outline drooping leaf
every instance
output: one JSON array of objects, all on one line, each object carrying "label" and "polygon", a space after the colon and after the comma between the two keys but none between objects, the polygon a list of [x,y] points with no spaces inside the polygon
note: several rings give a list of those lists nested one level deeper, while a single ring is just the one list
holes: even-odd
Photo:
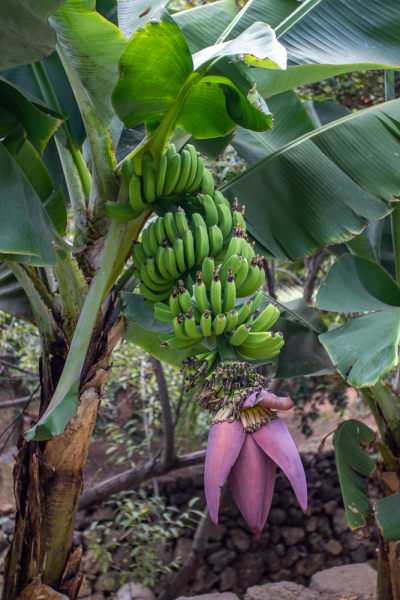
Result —
[{"label": "drooping leaf", "polygon": [[299,4],[298,0],[249,0],[244,6],[231,24],[227,32],[223,33],[224,40],[233,39],[255,22],[260,21],[267,23],[274,29],[292,13],[299,8]]},{"label": "drooping leaf", "polygon": [[21,0],[17,2],[13,0],[2,0],[0,30],[0,70],[19,65],[40,60],[49,55],[55,47],[56,41],[56,34],[48,23],[48,19],[66,0]]},{"label": "drooping leaf", "polygon": [[331,268],[317,295],[317,305],[318,309],[340,312],[362,312],[374,310],[383,310],[389,307],[400,307],[400,288],[388,273],[377,263],[363,257],[346,254],[338,259]]},{"label": "drooping leaf", "polygon": [[304,103],[304,108],[306,109],[316,128],[326,125],[338,119],[350,115],[351,111],[334,99],[327,99],[322,101],[308,101]]},{"label": "drooping leaf", "polygon": [[297,10],[276,29],[278,38],[288,51],[289,68],[284,72],[258,71],[254,73],[264,98],[305,84],[323,80],[347,72],[366,69],[399,68],[400,60],[400,40],[397,34],[400,24],[400,17],[397,0],[366,0],[361,6],[358,0],[312,0],[299,6]]},{"label": "drooping leaf", "polygon": [[67,424],[74,416],[78,408],[78,400],[79,382],[77,379],[71,386],[69,390],[59,402],[47,413],[45,417],[41,419],[39,423],[28,431],[25,435],[25,439],[28,441],[34,440],[39,441],[46,440],[54,436],[60,435],[64,430]]},{"label": "drooping leaf", "polygon": [[24,290],[14,275],[4,262],[0,264],[0,310],[17,318],[21,318],[30,322],[34,322],[34,315],[28,298]]},{"label": "drooping leaf", "polygon": [[159,334],[172,333],[173,329],[171,324],[162,322],[155,319],[153,308],[145,304],[141,295],[133,293],[121,293],[122,313],[125,317],[126,323],[124,338],[128,341],[142,348],[160,360],[177,368],[181,368],[184,359],[209,351],[208,347],[201,344],[180,350],[165,350],[160,347]]},{"label": "drooping leaf", "polygon": [[367,483],[363,477],[371,477],[377,467],[375,461],[363,451],[363,448],[370,448],[375,438],[374,432],[362,422],[351,419],[341,423],[335,432],[333,439],[336,463],[347,519],[350,527],[361,538],[368,538],[370,534],[368,523],[372,516],[369,501],[365,494],[367,490]]},{"label": "drooping leaf", "polygon": [[62,190],[60,188],[53,196],[46,201],[45,206],[46,211],[52,222],[56,230],[61,237],[64,237],[67,227],[67,212]]},{"label": "drooping leaf", "polygon": [[160,11],[168,6],[170,0],[154,0],[150,3],[146,0],[136,0],[133,2],[130,0],[118,0],[118,26],[121,31],[128,40],[130,39],[139,27],[144,27],[149,20],[159,18]]},{"label": "drooping leaf", "polygon": [[14,159],[1,143],[0,145],[0,252],[13,255],[17,260],[20,254],[32,256],[31,264],[41,266],[55,264],[55,260],[53,248],[51,241],[50,220],[45,211],[39,198],[26,177]]},{"label": "drooping leaf", "polygon": [[96,11],[109,21],[118,27],[118,4],[117,0],[96,0]]},{"label": "drooping leaf", "polygon": [[[223,186],[220,190],[232,201],[237,196],[240,204],[246,204],[246,217],[251,235],[277,257],[294,259],[313,254],[317,248],[329,244],[342,242],[361,231],[368,221],[374,221],[388,214],[390,209],[381,199],[388,200],[400,193],[400,182],[398,176],[400,145],[400,100],[395,100],[345,117],[306,135],[271,154]],[[247,198],[252,198],[251,205],[246,203]],[[389,120],[392,125],[390,130],[387,124]]]},{"label": "drooping leaf", "polygon": [[374,261],[380,263],[380,252],[383,228],[385,219],[381,220],[370,224],[366,228],[362,233],[351,240],[346,244],[351,253]]},{"label": "drooping leaf", "polygon": [[342,376],[352,385],[356,387],[362,387],[374,385],[384,374],[398,364],[398,346],[400,338],[400,311],[396,309],[390,309],[364,315],[353,319],[341,326],[322,334],[319,338]]},{"label": "drooping leaf", "polygon": [[388,497],[380,499],[375,503],[375,517],[384,538],[389,542],[400,541],[400,493],[398,493]]}]

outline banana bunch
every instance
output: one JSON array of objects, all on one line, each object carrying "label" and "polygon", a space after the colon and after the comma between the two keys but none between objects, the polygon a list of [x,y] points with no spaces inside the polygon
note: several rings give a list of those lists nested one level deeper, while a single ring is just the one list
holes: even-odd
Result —
[{"label": "banana bunch", "polygon": [[157,199],[175,199],[179,205],[182,200],[190,204],[195,203],[200,206],[196,195],[200,188],[203,194],[214,196],[214,183],[211,173],[205,169],[205,163],[203,157],[197,154],[195,147],[188,143],[181,153],[177,153],[174,144],[169,144],[166,153],[159,156],[156,164],[150,151],[144,152],[141,162],[141,176],[136,174],[132,161],[128,158],[122,163],[121,170],[122,179],[128,191],[129,203],[123,204],[108,201],[103,207],[105,213],[112,218],[121,221],[128,221],[136,218]]}]

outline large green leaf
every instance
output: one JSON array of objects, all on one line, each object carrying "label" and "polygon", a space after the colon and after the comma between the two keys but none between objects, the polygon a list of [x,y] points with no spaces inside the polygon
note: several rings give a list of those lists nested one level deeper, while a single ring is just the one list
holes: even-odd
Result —
[{"label": "large green leaf", "polygon": [[388,273],[377,263],[363,257],[346,254],[338,259],[331,268],[324,282],[319,289],[316,302],[319,309],[338,312],[362,312],[387,309],[389,307],[400,307],[400,288]]},{"label": "large green leaf", "polygon": [[50,220],[45,211],[37,194],[15,160],[1,143],[0,146],[0,252],[13,255],[15,259],[19,260],[18,255],[31,255],[30,265],[56,265],[50,227]]},{"label": "large green leaf", "polygon": [[34,323],[34,316],[28,297],[17,279],[4,262],[0,264],[0,310],[17,318],[21,318]]},{"label": "large green leaf", "polygon": [[317,128],[326,125],[338,119],[350,115],[351,111],[337,101],[332,99],[327,99],[322,101],[308,101],[304,103],[304,107],[308,113],[316,129]]},{"label": "large green leaf", "polygon": [[251,165],[264,158],[283,146],[308,133],[314,131],[314,127],[312,121],[303,105],[294,92],[288,91],[273,97],[268,100],[268,106],[274,116],[274,126],[272,130],[261,132],[256,132],[247,130],[240,127],[235,131],[235,135],[232,144],[239,153]]},{"label": "large green leaf", "polygon": [[276,29],[277,36],[288,51],[289,66],[286,72],[259,71],[254,74],[264,98],[304,84],[323,80],[339,74],[363,69],[400,68],[400,39],[398,35],[400,24],[400,14],[397,0],[366,0],[362,3],[358,0],[310,0],[302,5]]},{"label": "large green leaf", "polygon": [[381,199],[390,201],[392,197],[400,194],[400,180],[398,176],[398,155],[400,151],[400,100],[394,100],[343,118],[310,133],[272,153],[222,187],[221,191],[232,201],[236,196],[241,204],[245,204],[250,234],[279,258],[297,259],[314,253],[316,249],[327,244],[342,242],[361,231],[368,221],[374,221],[388,214],[390,209]]},{"label": "large green leaf", "polygon": [[231,24],[227,31],[222,34],[222,37],[227,40],[232,39],[236,37],[256,21],[260,21],[268,23],[274,29],[300,6],[298,0],[249,0],[244,6]]},{"label": "large green leaf", "polygon": [[19,65],[40,60],[50,54],[54,48],[56,41],[56,34],[48,23],[48,19],[66,0],[2,0],[1,9],[0,34],[0,70]]},{"label": "large green leaf", "polygon": [[148,133],[153,134],[158,127],[165,139],[177,125],[196,138],[220,137],[232,130],[238,124],[257,130],[265,130],[271,126],[271,116],[263,100],[256,92],[247,98],[251,85],[245,80],[243,90],[222,74],[207,75],[207,70],[221,59],[231,59],[241,58],[249,63],[260,61],[267,68],[282,68],[285,62],[284,49],[276,41],[273,31],[263,23],[256,23],[235,40],[207,48],[194,55],[193,60],[187,43],[177,24],[167,12],[163,10],[161,22],[152,21],[143,29],[138,29],[130,41],[120,61],[120,77],[112,97],[114,107],[118,116],[128,129],[144,121]]},{"label": "large green leaf", "polygon": [[377,467],[375,461],[363,451],[363,448],[370,448],[375,438],[374,432],[362,422],[351,419],[340,424],[333,437],[336,463],[347,518],[350,528],[357,533],[359,538],[370,536],[367,519],[373,517],[369,501],[365,494],[367,490],[367,483],[363,477],[371,477]]},{"label": "large green leaf", "polygon": [[79,382],[77,379],[68,391],[63,397],[40,421],[40,422],[26,433],[25,437],[27,441],[34,439],[38,441],[45,440],[63,433],[67,423],[75,416],[79,403],[78,398]]},{"label": "large green leaf", "polygon": [[375,504],[375,517],[384,538],[389,542],[400,541],[400,493],[384,498],[378,500]]},{"label": "large green leaf", "polygon": [[126,324],[124,338],[128,341],[142,348],[160,360],[177,368],[181,368],[184,360],[195,355],[209,351],[209,348],[201,344],[180,350],[165,350],[160,347],[159,335],[163,333],[171,333],[173,330],[171,324],[158,321],[154,316],[154,310],[145,303],[141,295],[134,293],[121,293],[122,312],[125,316]]},{"label": "large green leaf", "polygon": [[384,374],[398,364],[398,346],[400,338],[400,310],[390,309],[364,315],[356,318],[319,336],[319,338],[342,376],[347,379],[350,384],[356,387],[362,387],[374,385]]},{"label": "large green leaf", "polygon": [[130,0],[118,0],[118,24],[119,28],[127,39],[129,40],[139,27],[144,27],[148,21],[159,17],[160,10],[164,7],[168,6],[170,0],[154,0],[150,3],[146,0],[136,0],[133,2]]}]

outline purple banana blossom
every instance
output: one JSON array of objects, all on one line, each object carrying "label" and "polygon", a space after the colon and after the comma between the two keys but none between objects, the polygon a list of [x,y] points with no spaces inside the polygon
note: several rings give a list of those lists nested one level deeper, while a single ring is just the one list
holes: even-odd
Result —
[{"label": "purple banana blossom", "polygon": [[[211,518],[214,524],[218,525],[218,513],[222,488],[228,478],[235,500],[243,516],[258,538],[264,526],[271,506],[275,482],[276,464],[282,469],[290,481],[303,512],[307,510],[307,489],[304,469],[295,444],[283,420],[274,415],[271,420],[252,431],[246,430],[240,418],[231,422],[227,420],[213,425],[210,429],[207,448],[205,467],[205,494]],[[269,409],[288,410],[294,406],[290,398],[279,398],[273,393],[263,390],[250,395],[241,408],[243,419],[246,414],[250,416],[258,406]]]}]

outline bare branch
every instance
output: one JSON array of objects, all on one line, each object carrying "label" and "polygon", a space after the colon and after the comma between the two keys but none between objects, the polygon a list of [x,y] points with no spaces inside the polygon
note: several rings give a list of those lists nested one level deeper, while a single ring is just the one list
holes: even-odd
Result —
[{"label": "bare branch", "polygon": [[0,365],[4,366],[5,367],[13,369],[23,373],[27,375],[31,378],[39,378],[39,374],[26,369],[24,369],[14,364],[9,362],[2,359],[0,359]]},{"label": "bare branch", "polygon": [[276,299],[275,288],[275,281],[274,277],[275,265],[275,260],[273,259],[270,260],[270,267],[268,266],[268,262],[265,258],[263,262],[265,272],[269,296]]},{"label": "bare branch", "polygon": [[39,399],[40,397],[40,393],[36,393],[32,396],[27,396],[8,401],[6,401],[2,403],[0,403],[0,411],[1,409],[12,408],[17,407],[25,405],[28,400],[32,400]]},{"label": "bare branch", "polygon": [[290,276],[295,281],[300,285],[303,286],[304,284],[304,282],[296,275],[290,271],[286,269],[278,267],[275,267],[275,271],[281,272],[286,274]]},{"label": "bare branch", "polygon": [[195,534],[191,550],[184,564],[166,588],[160,595],[157,600],[173,600],[178,597],[180,593],[184,590],[189,580],[194,574],[202,561],[208,542],[208,538],[210,533],[211,523],[208,508],[205,508],[203,517],[200,519]]},{"label": "bare branch", "polygon": [[152,363],[156,378],[161,402],[163,422],[164,450],[163,455],[165,467],[168,467],[173,464],[175,455],[174,440],[174,425],[172,416],[170,403],[167,383],[161,362],[155,357],[151,356]]},{"label": "bare branch", "polygon": [[312,296],[314,289],[315,282],[318,275],[319,270],[322,264],[325,257],[326,252],[324,248],[319,250],[313,255],[304,259],[305,264],[306,268],[306,277],[304,285],[303,297],[306,302],[310,304],[311,302]]},{"label": "bare branch", "polygon": [[162,476],[173,471],[182,469],[191,466],[200,465],[204,463],[206,451],[203,450],[181,456],[176,458],[172,465],[166,467],[162,459],[156,459],[139,464],[134,468],[119,474],[93,486],[83,493],[79,505],[79,510],[83,510],[95,503],[103,500],[114,494],[140,484],[150,479]]}]

